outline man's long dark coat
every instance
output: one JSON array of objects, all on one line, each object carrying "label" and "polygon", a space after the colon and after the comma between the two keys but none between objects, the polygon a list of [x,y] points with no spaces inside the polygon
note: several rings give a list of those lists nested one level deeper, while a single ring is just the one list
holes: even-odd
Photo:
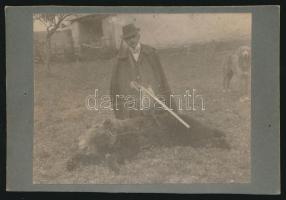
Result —
[{"label": "man's long dark coat", "polygon": [[[111,93],[113,109],[115,114],[115,117],[119,119],[133,118],[142,114],[142,111],[136,111],[124,108],[124,103],[126,103],[126,99],[120,98],[116,98],[116,95],[124,95],[125,97],[128,95],[138,95],[137,91],[130,87],[130,81],[136,81],[146,87],[151,86],[156,96],[165,98],[165,105],[174,107],[176,105],[170,105],[170,99],[171,91],[166,78],[165,74],[163,70],[158,56],[155,49],[147,45],[141,44],[141,49],[139,57],[137,63],[134,59],[131,53],[128,48],[122,49],[119,51],[117,64],[115,65],[112,73],[111,84]],[[162,110],[157,112],[163,112]]]}]

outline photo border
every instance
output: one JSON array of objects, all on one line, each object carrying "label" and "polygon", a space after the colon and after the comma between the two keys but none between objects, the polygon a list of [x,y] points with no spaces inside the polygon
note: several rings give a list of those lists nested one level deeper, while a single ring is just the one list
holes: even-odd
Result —
[{"label": "photo border", "polygon": [[[95,7],[47,6],[27,7],[6,7],[6,43],[7,111],[7,191],[78,191],[101,192],[180,193],[225,193],[248,194],[280,194],[280,114],[279,108],[280,104],[279,81],[279,6],[250,6],[210,7]],[[33,71],[33,30],[32,17],[33,13],[42,13],[44,12],[52,13],[67,12],[77,13],[98,12],[135,13],[139,12],[156,13],[183,13],[187,12],[198,13],[234,13],[247,12],[252,13],[252,54],[253,58],[252,79],[252,100],[251,113],[252,117],[251,134],[251,173],[252,179],[250,184],[238,184],[234,183],[220,184],[131,184],[118,185],[108,184],[32,184],[33,127],[34,76]]]}]

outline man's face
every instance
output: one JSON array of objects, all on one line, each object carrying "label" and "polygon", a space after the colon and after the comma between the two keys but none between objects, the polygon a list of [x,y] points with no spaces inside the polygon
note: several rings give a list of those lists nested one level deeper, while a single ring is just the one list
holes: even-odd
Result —
[{"label": "man's face", "polygon": [[135,48],[138,43],[140,38],[140,34],[138,33],[130,37],[126,38],[125,39],[125,40],[129,47],[130,46],[131,48]]}]

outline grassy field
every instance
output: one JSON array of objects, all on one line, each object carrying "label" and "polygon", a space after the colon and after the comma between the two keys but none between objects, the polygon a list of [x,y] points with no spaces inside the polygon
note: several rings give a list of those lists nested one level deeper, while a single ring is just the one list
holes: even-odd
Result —
[{"label": "grassy field", "polygon": [[94,123],[100,123],[105,119],[114,117],[111,111],[89,111],[85,106],[85,99],[88,95],[93,94],[96,88],[104,94],[109,94],[109,86],[112,67],[117,60],[98,61],[63,64],[53,64],[49,74],[43,65],[39,64],[34,65],[35,72],[34,143],[33,166],[33,183],[57,184],[110,183],[242,183],[250,182],[250,102],[240,102],[237,80],[233,81],[232,92],[227,94],[222,92],[222,60],[229,51],[217,51],[213,52],[203,51],[186,52],[178,49],[160,51],[160,58],[170,85],[175,94],[181,94],[187,89],[194,89],[204,97],[206,110],[184,111],[188,115],[209,126],[216,127],[225,133],[230,149],[210,147],[194,147],[190,146],[158,147],[142,151],[136,158],[121,166],[120,173],[114,173],[105,164],[93,165],[82,165],[74,171],[66,171],[66,161],[77,151],[78,138],[88,130]]}]

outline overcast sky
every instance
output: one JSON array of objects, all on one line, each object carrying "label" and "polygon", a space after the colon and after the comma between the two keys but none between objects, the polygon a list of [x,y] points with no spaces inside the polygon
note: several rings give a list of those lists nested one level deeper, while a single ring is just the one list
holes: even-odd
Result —
[{"label": "overcast sky", "polygon": [[[230,39],[243,37],[244,38],[249,38],[251,34],[251,14],[247,13],[208,13],[206,14],[121,14],[125,20],[118,22],[124,24],[131,22],[134,22],[138,26],[140,26],[142,34],[142,40],[150,41],[152,43],[165,43],[166,41],[181,42],[186,40],[197,41],[203,41],[217,39],[217,40],[224,39]],[[45,31],[45,27],[35,20],[34,25],[34,31]]]}]

